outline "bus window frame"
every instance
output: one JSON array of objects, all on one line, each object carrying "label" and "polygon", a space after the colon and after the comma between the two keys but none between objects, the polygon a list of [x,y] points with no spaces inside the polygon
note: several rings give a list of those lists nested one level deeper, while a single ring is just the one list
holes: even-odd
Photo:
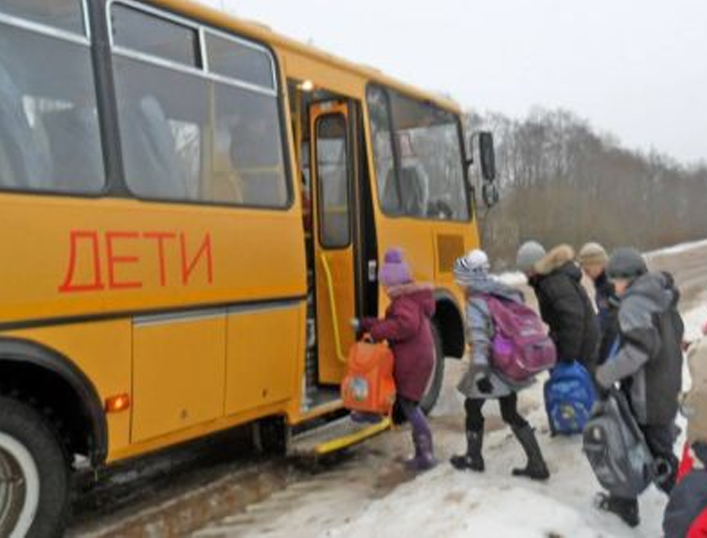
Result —
[{"label": "bus window frame", "polygon": [[[378,209],[388,218],[400,219],[405,218],[418,221],[433,223],[466,224],[473,222],[475,218],[475,214],[469,190],[469,172],[466,162],[466,151],[463,133],[463,128],[460,115],[441,106],[408,94],[400,90],[391,88],[383,84],[372,81],[366,84],[366,110],[368,121],[367,129],[369,133],[369,140],[373,162],[373,170],[375,174],[375,188]],[[389,135],[392,148],[393,164],[395,174],[396,188],[399,197],[398,202],[402,205],[402,187],[399,180],[398,173],[401,163],[398,145],[395,140],[395,121],[393,117],[390,96],[390,92],[396,92],[404,97],[422,105],[430,106],[453,115],[459,142],[464,195],[468,213],[466,219],[458,218],[442,219],[431,217],[421,217],[404,213],[401,207],[398,212],[392,212],[382,205],[377,174],[378,170],[376,163],[376,153],[372,137],[370,109],[368,103],[368,88],[377,88],[383,92],[388,110]]]},{"label": "bus window frame", "polygon": [[81,18],[83,25],[83,32],[73,32],[69,30],[58,28],[54,26],[40,22],[34,21],[15,15],[8,14],[0,8],[0,22],[27,30],[55,37],[63,38],[91,46],[91,39],[90,16],[88,10],[88,0],[80,0],[81,10],[82,11]]},{"label": "bus window frame", "polygon": [[101,160],[103,164],[102,187],[94,191],[82,190],[69,191],[44,188],[16,188],[0,186],[0,195],[52,196],[62,198],[99,199],[106,197],[113,189],[109,176],[106,160],[106,143],[103,138],[100,126],[102,112],[98,88],[97,75],[93,58],[94,46],[92,39],[90,14],[87,0],[81,0],[82,18],[84,26],[83,33],[76,33],[20,17],[8,14],[0,10],[0,23],[24,31],[87,48],[89,53],[91,81],[94,93],[99,125],[98,135],[101,139]]},{"label": "bus window frame", "polygon": [[[105,11],[109,49],[113,80],[113,95],[114,105],[117,110],[117,96],[115,80],[115,70],[112,59],[115,55],[137,61],[194,76],[206,81],[211,81],[272,97],[277,105],[279,124],[279,129],[286,194],[285,202],[281,205],[250,204],[220,201],[149,197],[137,194],[130,187],[125,176],[124,166],[120,166],[123,170],[121,187],[129,197],[145,203],[158,203],[234,209],[281,211],[286,212],[293,208],[295,200],[291,166],[291,153],[288,136],[284,94],[279,59],[274,49],[264,43],[237,36],[231,31],[222,27],[214,27],[195,19],[186,18],[169,10],[158,8],[133,0],[107,0]],[[197,33],[198,41],[198,54],[197,59],[202,67],[192,67],[114,44],[111,10],[116,3],[174,23],[194,29]],[[222,38],[229,38],[241,45],[249,43],[251,47],[267,53],[271,60],[271,66],[274,88],[270,89],[221,75],[210,71],[205,36],[207,32]],[[113,136],[120,140],[120,114],[117,115],[118,125]],[[119,156],[122,165],[124,157],[121,149]]]},{"label": "bus window frame", "polygon": [[[206,39],[206,35],[209,34],[214,37],[226,40],[243,47],[249,48],[255,51],[267,53],[271,61],[271,70],[270,70],[272,85],[272,91],[277,94],[280,87],[276,69],[276,64],[274,51],[265,46],[254,41],[250,42],[244,39],[215,28],[207,27],[202,25],[200,28],[200,43],[203,43],[203,50],[204,52],[202,60],[203,69],[215,77],[221,77],[230,80],[239,80],[234,78],[223,75],[211,70]],[[261,88],[261,86],[252,84],[245,81],[239,81],[245,85],[249,85],[255,88]]]},{"label": "bus window frame", "polygon": [[[334,113],[324,114],[318,117],[315,123],[315,136],[317,136],[317,131],[319,123],[322,119],[328,117],[343,118],[345,130],[346,170],[347,184],[345,189],[346,193],[348,225],[348,232],[347,243],[340,245],[329,245],[324,242],[324,237],[322,225],[323,223],[324,208],[321,184],[319,172],[318,149],[318,143],[313,144],[314,159],[317,168],[316,173],[317,211],[319,215],[317,219],[318,237],[319,246],[324,250],[329,251],[340,251],[347,250],[352,246],[354,231],[354,225],[353,218],[355,210],[353,205],[352,190],[353,159],[350,136],[350,125],[347,116],[339,111]],[[310,135],[310,145],[311,143],[311,133]]]}]

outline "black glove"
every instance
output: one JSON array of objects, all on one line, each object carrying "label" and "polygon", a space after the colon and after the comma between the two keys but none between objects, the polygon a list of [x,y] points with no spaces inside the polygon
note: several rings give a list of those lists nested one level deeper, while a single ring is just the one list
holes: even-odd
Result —
[{"label": "black glove", "polygon": [[490,394],[493,390],[493,386],[489,377],[485,376],[477,380],[476,385],[477,389],[483,394]]},{"label": "black glove", "polygon": [[610,389],[603,388],[601,385],[597,384],[596,385],[597,399],[601,401],[603,401],[607,400],[611,392]]}]

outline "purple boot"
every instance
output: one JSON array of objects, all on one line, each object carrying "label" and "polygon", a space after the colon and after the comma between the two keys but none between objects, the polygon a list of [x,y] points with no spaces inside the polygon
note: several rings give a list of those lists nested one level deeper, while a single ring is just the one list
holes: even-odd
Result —
[{"label": "purple boot", "polygon": [[413,430],[413,441],[415,448],[415,456],[411,459],[406,461],[406,467],[411,470],[416,471],[425,471],[431,469],[437,465],[437,461],[434,456],[432,438],[431,434],[425,433],[416,434]]}]

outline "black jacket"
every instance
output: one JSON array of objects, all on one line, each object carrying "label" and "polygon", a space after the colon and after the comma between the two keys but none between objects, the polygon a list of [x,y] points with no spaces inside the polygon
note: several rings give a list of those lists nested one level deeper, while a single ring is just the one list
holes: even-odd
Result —
[{"label": "black jacket", "polygon": [[549,252],[535,267],[536,273],[530,280],[530,284],[533,288],[537,297],[542,318],[550,328],[550,335],[557,348],[558,360],[563,361],[579,360],[589,371],[594,371],[599,343],[599,330],[596,316],[589,297],[581,282],[582,272],[574,261],[574,252],[570,246],[561,245]]},{"label": "black jacket", "polygon": [[598,311],[597,316],[600,333],[600,342],[598,356],[598,364],[603,364],[608,357],[619,335],[619,327],[618,314],[620,302],[619,298],[616,296],[614,287],[604,271],[594,282],[595,288],[595,301]]},{"label": "black jacket", "polygon": [[676,416],[678,408],[678,398],[682,383],[682,343],[684,327],[677,309],[679,294],[670,276],[662,273],[648,273],[635,280],[623,295],[619,312],[620,338],[620,349],[615,357],[598,368],[596,378],[600,385],[608,387],[619,381],[626,387],[637,420],[640,424],[657,426],[672,424]]}]

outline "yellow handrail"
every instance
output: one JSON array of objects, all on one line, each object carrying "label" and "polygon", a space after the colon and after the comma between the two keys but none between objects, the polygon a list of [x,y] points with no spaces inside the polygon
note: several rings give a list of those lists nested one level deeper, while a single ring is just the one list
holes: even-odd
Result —
[{"label": "yellow handrail", "polygon": [[339,323],[334,294],[333,281],[328,261],[324,252],[321,252],[321,258],[322,264],[327,282],[329,295],[329,299],[333,325],[336,350],[338,360],[345,363],[347,359],[346,355],[343,353],[342,348],[339,329]]}]

